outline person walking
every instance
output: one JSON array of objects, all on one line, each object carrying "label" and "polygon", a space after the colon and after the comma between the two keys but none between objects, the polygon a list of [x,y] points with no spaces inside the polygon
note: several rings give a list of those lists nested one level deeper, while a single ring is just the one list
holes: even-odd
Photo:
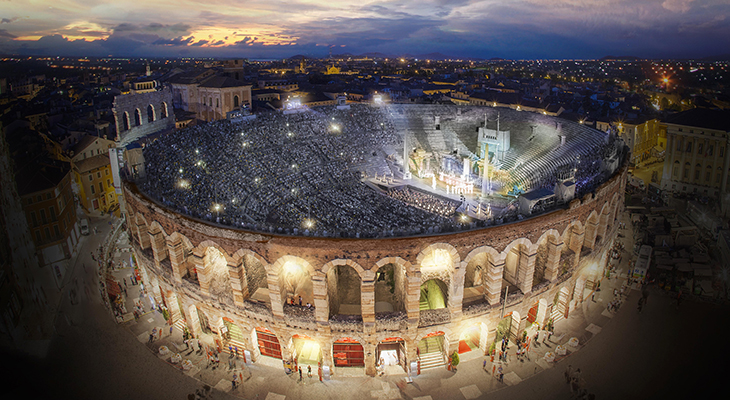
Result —
[{"label": "person walking", "polygon": [[572,365],[569,364],[566,369],[564,376],[567,384],[571,384],[570,383],[572,379],[573,372]]},{"label": "person walking", "polygon": [[299,379],[300,383],[303,379],[302,368],[300,367],[298,367]]},{"label": "person walking", "polygon": [[312,376],[312,370],[311,365],[308,365],[307,368],[307,374],[310,379]]}]

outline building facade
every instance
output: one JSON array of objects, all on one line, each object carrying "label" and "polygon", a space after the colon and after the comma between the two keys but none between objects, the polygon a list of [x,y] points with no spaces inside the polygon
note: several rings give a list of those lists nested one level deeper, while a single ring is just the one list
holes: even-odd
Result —
[{"label": "building facade", "polygon": [[336,239],[280,236],[213,226],[175,213],[144,197],[132,183],[124,185],[128,231],[141,272],[157,303],[167,307],[173,321],[182,320],[194,335],[249,351],[254,360],[267,359],[337,368],[363,367],[365,374],[375,375],[378,365],[391,362],[415,373],[427,362],[442,366],[453,351],[479,351],[482,355],[505,336],[513,338],[535,324],[541,327],[564,318],[581,303],[603,274],[617,229],[616,219],[621,210],[628,169],[624,168],[592,193],[571,202],[568,208],[515,223],[453,234],[392,239]]},{"label": "building facade", "polygon": [[727,193],[730,189],[730,155],[727,150],[730,143],[730,112],[696,108],[673,115],[666,121],[667,131],[667,145],[661,184],[661,189],[710,196],[719,200],[722,214],[727,215],[730,211],[730,197]]}]

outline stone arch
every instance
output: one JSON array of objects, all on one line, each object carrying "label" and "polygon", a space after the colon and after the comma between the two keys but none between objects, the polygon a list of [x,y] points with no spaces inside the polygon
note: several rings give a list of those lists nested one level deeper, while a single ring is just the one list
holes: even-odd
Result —
[{"label": "stone arch", "polygon": [[122,115],[122,119],[123,131],[126,131],[130,129],[130,119],[129,114],[126,110]]},{"label": "stone arch", "polygon": [[236,108],[240,106],[240,100],[238,95],[234,95],[233,98],[233,107]]},{"label": "stone arch", "polygon": [[142,250],[150,248],[150,240],[148,228],[148,223],[146,219],[143,214],[137,213],[135,217],[135,224],[137,228],[136,232],[137,234],[137,240]]},{"label": "stone arch", "polygon": [[[268,265],[266,269],[272,307],[272,311],[281,307],[281,312],[283,317],[283,305],[286,300],[293,298],[298,300],[300,295],[302,298],[302,304],[310,303],[321,309],[316,303],[314,297],[313,278],[320,278],[311,264],[304,259],[296,256],[289,255],[285,255],[276,260],[273,264]],[[325,295],[321,300],[327,300]]]},{"label": "stone arch", "polygon": [[504,249],[503,253],[505,261],[503,278],[510,284],[516,286],[523,294],[532,291],[532,279],[534,274],[535,252],[534,247],[530,240],[526,238],[518,238],[513,241]]},{"label": "stone arch", "polygon": [[463,294],[463,281],[464,277],[458,252],[453,246],[447,243],[435,243],[428,246],[419,253],[416,260],[416,264],[421,274],[421,285],[432,279],[437,279],[445,284],[447,288],[446,296],[448,300],[448,307],[452,313],[461,313]]},{"label": "stone arch", "polygon": [[135,126],[141,126],[142,124],[142,120],[141,113],[139,108],[135,108],[134,114],[135,120]]},{"label": "stone arch", "polygon": [[552,281],[557,277],[557,273],[560,257],[562,242],[560,233],[554,229],[549,229],[542,234],[535,244],[536,257],[533,278],[533,287],[545,281]]},{"label": "stone arch", "polygon": [[607,200],[602,206],[599,216],[599,221],[597,235],[597,243],[601,243],[605,241],[608,230],[608,227],[610,215],[610,204]]},{"label": "stone arch", "polygon": [[232,260],[220,247],[211,244],[205,247],[202,265],[204,273],[202,275],[199,268],[199,279],[202,292],[207,292],[212,297],[217,299],[222,303],[233,305],[233,295],[230,278],[229,267]]},{"label": "stone arch", "polygon": [[[268,298],[267,292],[268,286],[266,269],[267,261],[254,251],[247,249],[239,249],[232,257],[235,262],[236,267],[240,267],[240,271],[235,268],[231,271],[232,278],[240,280],[242,301],[253,296],[264,299]],[[258,290],[262,290],[257,297],[256,294]],[[236,290],[234,281],[234,297]]]},{"label": "stone arch", "polygon": [[161,104],[160,111],[160,118],[163,119],[168,118],[168,108],[167,103],[163,101]]},{"label": "stone arch", "polygon": [[147,122],[150,123],[154,122],[156,119],[155,110],[153,105],[151,104],[149,104],[146,109],[147,113]]},{"label": "stone arch", "polygon": [[[409,289],[409,276],[414,273],[412,265],[407,261],[399,257],[388,257],[377,262],[370,270],[375,280],[373,289],[374,293],[374,313],[382,313],[404,311],[406,310],[407,300]],[[417,272],[420,282],[420,272]]]},{"label": "stone arch", "polygon": [[327,290],[330,316],[339,314],[346,315],[361,315],[362,313],[363,275],[366,274],[370,276],[372,272],[364,270],[360,265],[353,261],[348,259],[336,259],[329,262],[322,267],[321,272],[325,275]]},{"label": "stone arch", "polygon": [[[461,304],[465,305],[488,301],[488,295],[492,277],[490,274],[497,260],[501,259],[500,253],[490,246],[482,246],[471,251],[462,262],[462,269],[464,273],[463,299]],[[500,270],[499,285],[497,291],[501,290],[501,272]]]}]

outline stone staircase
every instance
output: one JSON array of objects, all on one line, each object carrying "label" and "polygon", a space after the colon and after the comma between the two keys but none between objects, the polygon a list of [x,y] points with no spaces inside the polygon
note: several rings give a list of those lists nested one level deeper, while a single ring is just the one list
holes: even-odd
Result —
[{"label": "stone staircase", "polygon": [[420,340],[419,345],[418,344],[419,352],[420,367],[421,371],[443,367],[446,365],[443,354],[443,336],[435,336]]}]

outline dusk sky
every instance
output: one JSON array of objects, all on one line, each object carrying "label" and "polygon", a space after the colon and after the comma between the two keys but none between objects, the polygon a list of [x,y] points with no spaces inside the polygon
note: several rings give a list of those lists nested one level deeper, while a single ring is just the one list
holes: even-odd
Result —
[{"label": "dusk sky", "polygon": [[608,55],[629,55],[651,58],[697,58],[730,54],[730,0],[456,0],[386,1],[351,0],[328,1],[314,0],[256,0],[234,1],[206,0],[143,0],[121,1],[91,0],[0,0],[0,53],[38,55],[171,57],[188,56],[260,58],[280,58],[300,54],[316,57],[326,56],[332,46],[332,54],[378,52],[395,55],[438,52],[455,57],[534,59],[539,58],[597,58]]}]

